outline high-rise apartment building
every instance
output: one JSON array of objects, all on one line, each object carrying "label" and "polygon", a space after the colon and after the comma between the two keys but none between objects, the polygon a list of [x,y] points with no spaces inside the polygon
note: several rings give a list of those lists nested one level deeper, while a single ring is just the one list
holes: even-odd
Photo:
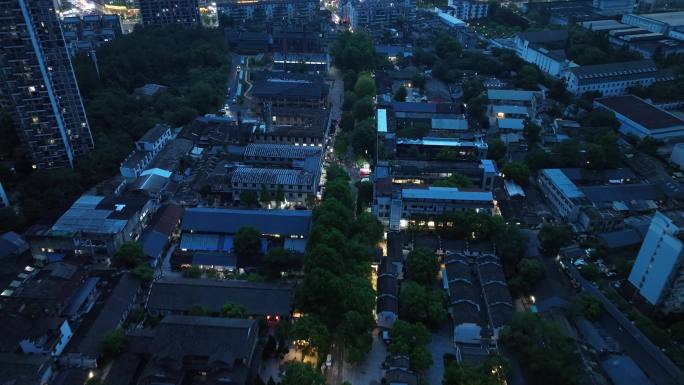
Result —
[{"label": "high-rise apartment building", "polygon": [[178,24],[190,26],[200,24],[201,20],[200,18],[198,0],[140,0],[140,13],[143,25],[157,25]]},{"label": "high-rise apartment building", "polygon": [[93,147],[92,137],[70,59],[66,49],[59,22],[51,0],[0,0],[0,107],[13,114],[18,129],[18,133],[28,158],[32,160],[34,168],[49,168],[72,167],[76,158],[89,152]]},{"label": "high-rise apartment building", "polygon": [[383,28],[397,27],[399,23],[413,22],[416,18],[416,6],[414,0],[369,0],[365,1],[361,0],[346,0],[342,3],[343,16],[353,29],[360,28],[366,29],[370,33],[379,31]]},{"label": "high-rise apartment building", "polygon": [[316,16],[320,8],[320,4],[318,0],[222,0],[216,3],[218,10],[223,14],[232,18],[233,23],[240,24],[246,24],[256,22],[263,22],[267,21],[276,24],[284,23],[289,24],[305,24],[311,22]]},{"label": "high-rise apartment building", "polygon": [[666,313],[684,311],[684,248],[684,213],[679,211],[665,213],[657,211],[652,220],[628,279],[631,284],[645,301],[652,306],[659,308]]}]

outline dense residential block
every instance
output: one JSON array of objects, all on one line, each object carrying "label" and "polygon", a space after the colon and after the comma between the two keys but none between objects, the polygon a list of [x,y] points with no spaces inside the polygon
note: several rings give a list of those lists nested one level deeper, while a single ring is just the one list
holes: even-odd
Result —
[{"label": "dense residential block", "polygon": [[89,126],[72,66],[52,0],[5,0],[0,3],[0,9],[5,10],[0,20],[0,44],[3,53],[0,57],[0,106],[11,113],[17,125],[18,133],[26,154],[35,168],[49,168],[72,167],[77,157],[87,154],[94,146]]}]

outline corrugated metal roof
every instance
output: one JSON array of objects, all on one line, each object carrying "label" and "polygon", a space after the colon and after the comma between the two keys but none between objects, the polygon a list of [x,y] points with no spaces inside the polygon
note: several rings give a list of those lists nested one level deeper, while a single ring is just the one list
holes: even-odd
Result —
[{"label": "corrugated metal roof", "polygon": [[241,167],[232,172],[231,183],[242,183],[262,185],[267,185],[271,184],[278,185],[303,185],[308,186],[313,184],[314,180],[314,174],[303,170],[281,169],[259,168],[245,167]]},{"label": "corrugated metal roof", "polygon": [[263,234],[298,235],[307,236],[310,229],[312,212],[308,210],[248,210],[205,208],[190,208],[185,211],[181,225],[181,229],[186,232],[191,230],[197,233],[211,233],[236,234],[241,227],[248,226],[254,227]]},{"label": "corrugated metal roof", "polygon": [[402,190],[402,199],[424,199],[447,200],[459,200],[482,201],[492,201],[493,197],[492,193],[487,191],[461,191],[457,188],[447,187],[431,187],[427,188],[411,188]]}]

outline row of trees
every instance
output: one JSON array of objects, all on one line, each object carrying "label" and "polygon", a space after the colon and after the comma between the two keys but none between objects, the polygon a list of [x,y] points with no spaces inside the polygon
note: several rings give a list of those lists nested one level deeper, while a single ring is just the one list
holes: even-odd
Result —
[{"label": "row of trees", "polygon": [[400,305],[400,317],[404,320],[423,324],[436,329],[446,322],[448,315],[446,309],[446,296],[443,291],[434,287],[439,269],[439,263],[434,252],[428,249],[419,248],[408,254],[406,261],[406,279],[402,282],[399,301]]},{"label": "row of trees", "polygon": [[[342,132],[338,134],[337,140],[340,141],[340,145],[344,144],[347,146],[351,145],[354,155],[359,156],[366,156],[373,153],[375,146],[375,105],[374,100],[376,93],[375,82],[368,72],[363,72],[354,78],[352,77],[346,80],[355,80],[351,89],[345,86],[345,90],[342,109],[343,111],[340,125]],[[345,155],[347,148],[340,147],[340,151]]]},{"label": "row of trees", "polygon": [[361,362],[371,347],[372,341],[371,332],[375,324],[373,313],[375,306],[375,296],[370,280],[370,264],[375,246],[382,237],[383,227],[372,214],[364,213],[354,216],[354,204],[347,174],[340,166],[332,165],[327,170],[327,180],[322,202],[314,211],[312,229],[304,261],[304,278],[296,292],[297,307],[306,315],[295,323],[292,332],[293,339],[306,341],[305,349],[309,353],[318,353],[320,358],[327,351],[332,341],[336,341],[345,347],[346,359],[353,363]]}]

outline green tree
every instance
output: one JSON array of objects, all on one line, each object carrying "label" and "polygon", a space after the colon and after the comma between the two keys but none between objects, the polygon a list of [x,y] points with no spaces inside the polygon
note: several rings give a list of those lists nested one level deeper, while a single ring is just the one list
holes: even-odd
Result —
[{"label": "green tree", "polygon": [[346,170],[341,166],[337,164],[332,164],[326,168],[326,177],[328,181],[333,181],[338,180],[349,181],[350,178]]},{"label": "green tree", "polygon": [[523,135],[529,143],[538,143],[541,131],[541,127],[539,125],[532,122],[526,119],[523,129]]},{"label": "green tree", "polygon": [[288,365],[286,371],[285,375],[280,385],[326,385],[325,377],[312,366],[304,363],[294,362]]},{"label": "green tree", "polygon": [[128,343],[126,336],[123,329],[117,327],[117,329],[110,331],[103,336],[100,342],[99,351],[100,355],[105,361],[109,361],[124,352]]},{"label": "green tree", "polygon": [[598,268],[593,264],[586,264],[579,268],[579,270],[581,274],[586,280],[591,281],[597,281],[600,277],[600,272]]},{"label": "green tree", "polygon": [[209,316],[210,312],[209,311],[206,307],[199,305],[193,305],[189,313],[193,316]]},{"label": "green tree", "polygon": [[145,261],[145,254],[141,244],[135,241],[129,241],[124,243],[123,243],[116,253],[112,262],[114,266],[128,269],[132,269]]},{"label": "green tree", "polygon": [[545,275],[545,271],[543,263],[536,259],[522,258],[517,265],[517,271],[516,276],[509,280],[509,284],[516,292],[528,294],[531,288],[543,279]]},{"label": "green tree", "polygon": [[506,145],[502,140],[497,138],[488,142],[488,158],[498,162],[502,160],[506,154],[507,149]]},{"label": "green tree", "polygon": [[279,205],[283,203],[285,200],[285,194],[283,189],[282,186],[279,186],[274,197],[275,202]]},{"label": "green tree", "polygon": [[552,383],[562,385],[575,385],[579,383],[577,366],[573,347],[568,338],[557,324],[543,320],[537,313],[523,312],[517,312],[507,326],[500,332],[500,339],[506,349],[513,353],[526,371],[526,378],[532,385],[539,385]]},{"label": "green tree", "polygon": [[434,42],[435,52],[440,58],[445,58],[453,56],[457,56],[461,54],[461,47],[457,40],[453,37],[445,33],[443,33],[438,35]]},{"label": "green tree", "polygon": [[598,108],[590,111],[582,122],[583,126],[588,127],[605,127],[609,128],[613,130],[617,130],[620,125],[619,121],[616,119],[614,113],[603,108]]},{"label": "green tree", "polygon": [[502,173],[506,179],[512,180],[516,183],[524,186],[528,183],[530,175],[530,171],[528,167],[525,163],[517,162],[511,162],[505,164],[502,169]]},{"label": "green tree", "polygon": [[281,272],[287,272],[298,271],[302,268],[303,262],[303,256],[301,253],[281,248],[271,248],[266,254],[264,258],[262,267],[266,275],[272,278],[277,278],[281,276]]},{"label": "green tree", "polygon": [[265,185],[262,185],[262,189],[259,198],[260,202],[265,206],[269,205],[273,200],[273,198],[268,190]]},{"label": "green tree", "polygon": [[8,207],[0,209],[0,234],[9,231],[19,231],[24,228],[26,224],[26,220],[23,216],[19,214],[12,207]]},{"label": "green tree", "polygon": [[331,52],[335,65],[342,70],[351,70],[355,71],[368,70],[372,70],[374,67],[375,50],[372,39],[367,35],[360,31],[351,32],[345,31],[339,35],[331,50]]},{"label": "green tree", "polygon": [[392,339],[392,343],[390,346],[390,352],[394,355],[405,355],[409,357],[412,369],[418,371],[425,371],[433,364],[432,356],[426,347],[431,341],[431,333],[420,323],[409,323],[398,319],[393,326],[390,332]]},{"label": "green tree", "polygon": [[542,252],[548,256],[556,256],[558,253],[561,247],[568,245],[573,239],[573,234],[569,227],[564,225],[544,225],[540,230],[538,235],[540,242]]},{"label": "green tree", "polygon": [[578,312],[583,316],[592,321],[598,321],[604,311],[603,303],[598,299],[586,294],[581,296],[574,299],[573,304]]},{"label": "green tree", "polygon": [[235,253],[240,256],[254,256],[260,253],[261,247],[261,233],[256,228],[249,226],[243,226],[238,231],[235,236],[233,245]]},{"label": "green tree", "polygon": [[199,267],[195,266],[193,266],[183,270],[182,275],[187,278],[194,278],[196,279],[201,277],[202,275],[202,271]]},{"label": "green tree", "polygon": [[446,299],[443,292],[435,290],[430,290],[415,282],[407,281],[402,284],[400,294],[400,314],[401,318],[411,322],[420,322],[432,328],[436,328],[443,324],[447,320]]},{"label": "green tree", "polygon": [[327,328],[316,315],[307,314],[296,321],[293,326],[291,332],[291,336],[293,340],[302,342],[302,348],[305,354],[310,355],[325,352],[327,351],[331,343],[331,335]]},{"label": "green tree", "polygon": [[407,90],[403,85],[398,88],[393,97],[395,101],[401,102],[405,102],[407,97]]},{"label": "green tree", "polygon": [[253,191],[247,190],[249,191],[243,191],[239,194],[239,198],[240,202],[248,207],[252,207],[257,205],[258,201],[258,199],[257,194]]},{"label": "green tree", "polygon": [[371,98],[375,97],[376,91],[375,85],[374,81],[368,73],[362,73],[357,79],[356,83],[354,87],[354,91],[358,99],[359,98],[369,97]]},{"label": "green tree", "polygon": [[433,186],[442,187],[448,187],[467,188],[472,186],[471,180],[463,175],[458,173],[452,173],[452,175],[446,178],[433,181]]},{"label": "green tree", "polygon": [[351,208],[353,207],[353,202],[351,194],[351,190],[348,182],[339,179],[337,180],[333,180],[326,184],[323,196],[324,199],[335,199],[346,207]]},{"label": "green tree", "polygon": [[358,122],[373,118],[375,114],[375,105],[373,99],[370,97],[363,97],[356,102],[353,107],[353,113],[354,119]]},{"label": "green tree", "polygon": [[375,123],[375,119],[367,119],[358,123],[350,135],[350,140],[354,153],[365,157],[370,156],[374,153],[376,140]]},{"label": "green tree", "polygon": [[247,310],[244,305],[228,302],[223,305],[219,313],[219,316],[225,318],[248,318]]},{"label": "green tree", "polygon": [[437,277],[437,273],[439,272],[439,263],[435,255],[431,250],[423,248],[419,248],[410,252],[406,260],[406,269],[409,278],[419,283],[428,287],[432,287]]},{"label": "green tree", "polygon": [[144,262],[139,264],[131,270],[131,274],[139,279],[144,282],[149,282],[153,279],[154,271],[151,266],[147,263]]},{"label": "green tree", "polygon": [[492,355],[483,363],[475,365],[464,362],[459,363],[453,362],[445,365],[444,378],[442,385],[497,385],[505,383],[510,369],[509,365],[504,358],[498,355]]}]

